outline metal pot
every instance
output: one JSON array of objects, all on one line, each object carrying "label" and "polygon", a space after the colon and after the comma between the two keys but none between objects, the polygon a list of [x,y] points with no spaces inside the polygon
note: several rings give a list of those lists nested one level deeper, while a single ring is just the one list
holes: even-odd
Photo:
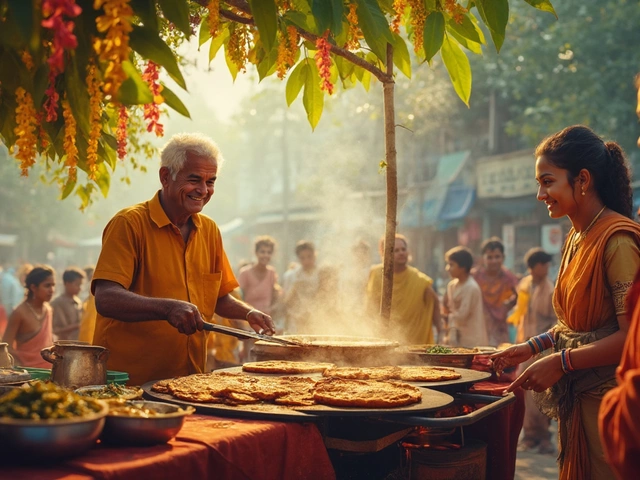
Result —
[{"label": "metal pot", "polygon": [[13,356],[9,353],[8,348],[8,343],[2,342],[0,345],[0,368],[10,368],[14,366],[14,360]]},{"label": "metal pot", "polygon": [[312,361],[330,362],[343,366],[376,366],[393,364],[394,353],[398,343],[393,341],[376,338],[348,336],[314,335],[283,335],[279,338],[294,340],[305,344],[301,346],[286,346],[264,341],[255,342],[252,352],[256,361],[275,360]]},{"label": "metal pot", "polygon": [[62,344],[57,343],[50,347],[41,350],[41,355],[44,360],[53,364],[51,376],[51,380],[59,385],[70,388],[77,388],[89,385],[105,385],[107,380],[107,368],[106,364],[109,354],[109,350],[101,346],[76,343],[72,344],[68,343]]}]

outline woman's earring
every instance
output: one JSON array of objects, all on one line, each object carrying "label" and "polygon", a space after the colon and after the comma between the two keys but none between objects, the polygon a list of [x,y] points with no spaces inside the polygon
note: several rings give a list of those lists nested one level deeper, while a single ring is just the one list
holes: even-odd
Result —
[{"label": "woman's earring", "polygon": [[582,191],[582,196],[585,196],[586,194],[584,188]]}]

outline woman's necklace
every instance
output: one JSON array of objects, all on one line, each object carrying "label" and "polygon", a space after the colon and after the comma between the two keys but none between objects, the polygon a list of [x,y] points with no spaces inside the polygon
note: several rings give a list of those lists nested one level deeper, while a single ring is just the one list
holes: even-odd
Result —
[{"label": "woman's necklace", "polygon": [[27,306],[32,312],[37,320],[40,322],[44,319],[46,312],[46,310],[43,305],[42,309],[42,313],[38,314],[36,310],[32,307],[28,300],[24,302]]},{"label": "woman's necklace", "polygon": [[587,227],[586,229],[579,233],[575,229],[570,240],[569,261],[570,261],[578,250],[584,239],[590,230],[596,222],[606,208],[604,205],[602,208]]}]

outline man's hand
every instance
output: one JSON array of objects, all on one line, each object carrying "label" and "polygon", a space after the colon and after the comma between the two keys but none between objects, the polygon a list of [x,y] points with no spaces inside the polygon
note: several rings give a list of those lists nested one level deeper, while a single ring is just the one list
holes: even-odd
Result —
[{"label": "man's hand", "polygon": [[258,310],[252,309],[247,316],[247,320],[254,331],[260,334],[271,335],[275,335],[275,325],[273,321],[270,316]]},{"label": "man's hand", "polygon": [[188,335],[203,330],[203,320],[196,306],[188,302],[176,300],[167,314],[167,321],[181,333]]}]

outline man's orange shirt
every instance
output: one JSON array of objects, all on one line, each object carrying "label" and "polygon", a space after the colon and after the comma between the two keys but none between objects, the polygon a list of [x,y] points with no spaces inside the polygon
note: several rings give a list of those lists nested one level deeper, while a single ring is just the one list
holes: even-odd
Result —
[{"label": "man's orange shirt", "polygon": [[[144,296],[189,301],[197,306],[205,321],[211,321],[216,307],[217,299],[231,292],[238,284],[223,249],[222,240],[218,227],[209,217],[201,214],[192,214],[194,228],[186,245],[178,228],[172,224],[161,206],[158,193],[151,200],[120,211],[107,225],[103,234],[103,247],[93,276],[92,289],[94,293],[96,279],[114,281],[133,292]],[[98,313],[93,343],[109,349],[108,369],[129,372],[130,384],[139,385],[149,381],[202,372],[206,364],[206,332],[202,331],[189,336],[180,333],[165,320],[126,322],[104,317]]]}]

